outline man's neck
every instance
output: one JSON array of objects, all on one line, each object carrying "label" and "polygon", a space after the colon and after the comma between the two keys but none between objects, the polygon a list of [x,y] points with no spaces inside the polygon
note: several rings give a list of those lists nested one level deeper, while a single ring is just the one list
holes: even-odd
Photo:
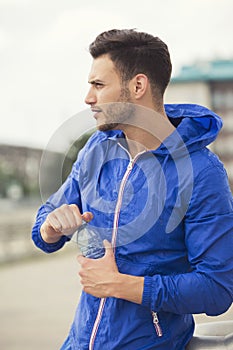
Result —
[{"label": "man's neck", "polygon": [[144,151],[152,150],[156,149],[160,146],[161,142],[159,140],[149,133],[145,131],[138,128],[132,127],[131,127],[123,132],[125,133],[129,152],[133,158],[138,154]]},{"label": "man's neck", "polygon": [[138,111],[141,113],[137,113],[128,124],[121,125],[121,128],[125,134],[130,154],[133,158],[139,153],[148,150],[154,150],[158,148],[161,144],[176,128],[171,124],[164,110],[160,113],[153,110],[144,108]]}]

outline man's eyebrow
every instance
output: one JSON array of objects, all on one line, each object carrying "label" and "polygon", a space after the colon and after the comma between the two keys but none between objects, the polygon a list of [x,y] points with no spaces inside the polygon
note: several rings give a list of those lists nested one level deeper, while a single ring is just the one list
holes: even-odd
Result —
[{"label": "man's eyebrow", "polygon": [[88,80],[88,83],[91,84],[102,83],[103,85],[103,81],[98,79],[92,79]]}]

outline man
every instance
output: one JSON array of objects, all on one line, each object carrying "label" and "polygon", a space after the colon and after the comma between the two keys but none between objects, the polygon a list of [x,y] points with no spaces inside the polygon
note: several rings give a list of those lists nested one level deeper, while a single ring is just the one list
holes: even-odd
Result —
[{"label": "man", "polygon": [[95,114],[98,129],[80,152],[69,176],[60,189],[40,208],[33,230],[33,239],[36,245],[46,252],[52,252],[61,248],[84,221],[101,237],[106,253],[94,259],[92,255],[77,257],[81,268],[79,273],[83,290],[75,318],[68,337],[62,349],[82,350],[86,349],[137,350],[147,349],[184,350],[192,336],[194,327],[192,314],[198,313],[217,315],[226,311],[232,303],[233,289],[232,271],[233,267],[233,202],[225,171],[220,160],[205,147],[215,139],[222,125],[219,117],[204,107],[193,105],[163,105],[163,96],[171,76],[171,63],[167,47],[159,38],[132,30],[110,30],[99,35],[90,46],[93,62],[89,77],[90,89],[85,100]]}]

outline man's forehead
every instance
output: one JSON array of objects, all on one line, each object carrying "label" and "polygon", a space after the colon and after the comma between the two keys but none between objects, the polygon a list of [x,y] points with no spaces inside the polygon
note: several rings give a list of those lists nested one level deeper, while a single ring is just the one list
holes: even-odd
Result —
[{"label": "man's forehead", "polygon": [[115,75],[117,74],[116,71],[114,64],[109,57],[110,56],[104,55],[97,58],[93,59],[89,76],[88,80],[101,80],[105,79],[110,75]]}]

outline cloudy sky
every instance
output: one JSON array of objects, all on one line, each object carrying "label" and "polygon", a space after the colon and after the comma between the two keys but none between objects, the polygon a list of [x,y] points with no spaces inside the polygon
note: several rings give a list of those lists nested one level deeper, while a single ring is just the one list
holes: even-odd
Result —
[{"label": "cloudy sky", "polygon": [[232,43],[233,25],[232,17],[233,9],[233,0],[227,0],[116,0],[115,2],[104,0],[0,0],[0,116],[1,120],[0,133],[0,143],[8,143],[44,147],[57,129],[68,119],[74,115],[86,109],[83,101],[88,88],[87,79],[91,62],[87,49],[89,44],[102,31],[114,28],[136,28],[141,31],[145,31],[158,36],[168,44],[173,62],[173,76],[177,73],[182,65],[191,63],[201,59],[226,58],[233,58],[233,47]]}]

